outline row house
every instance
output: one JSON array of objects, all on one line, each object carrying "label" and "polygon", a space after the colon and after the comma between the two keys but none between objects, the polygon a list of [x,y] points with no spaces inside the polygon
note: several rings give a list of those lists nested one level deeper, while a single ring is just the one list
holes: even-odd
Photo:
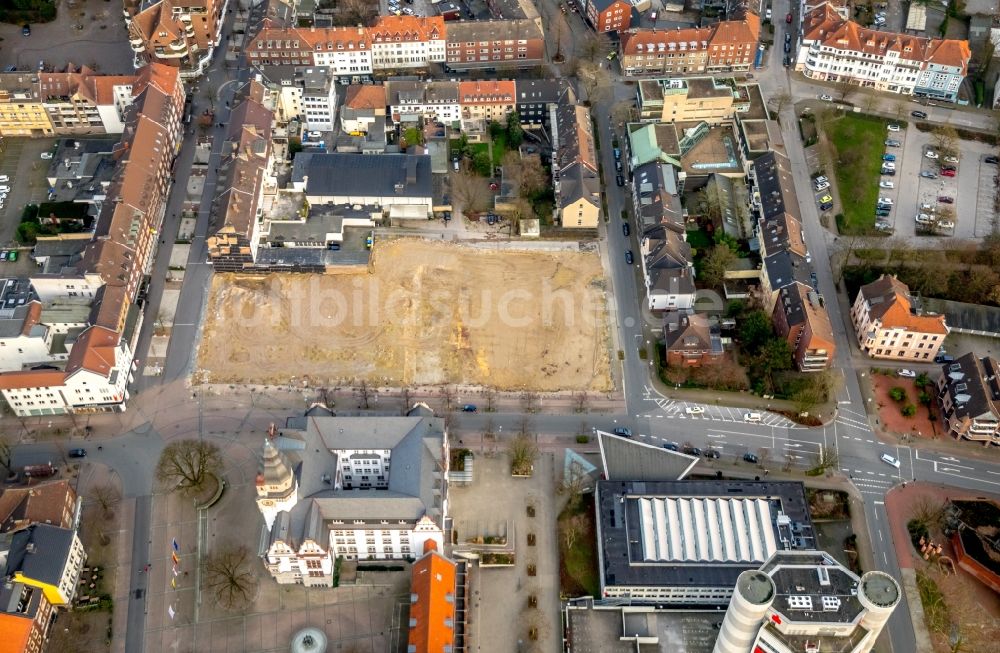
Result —
[{"label": "row house", "polygon": [[600,33],[619,32],[628,29],[632,23],[633,13],[633,5],[626,0],[576,0],[588,24],[596,31]]},{"label": "row house", "polygon": [[442,551],[447,508],[448,442],[443,421],[420,403],[404,417],[338,417],[321,405],[312,406],[303,417],[290,418],[279,436],[265,440],[261,467],[256,479],[257,504],[264,521],[262,556],[269,572],[278,584],[302,584],[308,586],[333,586],[334,562],[338,557],[355,560],[399,560],[416,557],[429,546]]},{"label": "row house", "polygon": [[394,123],[408,120],[407,115],[445,123],[451,125],[461,120],[461,106],[459,100],[459,83],[448,81],[390,81],[385,84],[385,95],[389,112]]},{"label": "row house", "polygon": [[753,160],[750,181],[751,209],[756,217],[756,233],[762,259],[759,281],[758,297],[764,309],[771,317],[776,333],[789,342],[796,368],[804,372],[825,370],[831,366],[836,350],[832,327],[823,297],[819,292],[811,257],[804,239],[790,163],[784,155],[771,151]]},{"label": "row house", "polygon": [[842,17],[835,7],[826,2],[804,17],[802,42],[794,66],[808,78],[831,82],[846,82],[875,90],[955,102],[958,90],[967,73],[971,53],[967,40],[929,38],[866,28]]},{"label": "row house", "polygon": [[458,97],[461,114],[461,122],[463,131],[475,134],[485,133],[490,122],[505,123],[509,114],[516,110],[516,82],[509,80],[483,80],[483,81],[458,82]]},{"label": "row house", "polygon": [[553,187],[555,192],[557,221],[564,228],[577,228],[596,229],[601,216],[601,196],[602,186],[599,174],[596,145],[590,111],[579,103],[572,87],[566,87],[557,106],[551,108],[552,142],[552,161]]},{"label": "row house", "polygon": [[851,310],[851,318],[861,350],[871,357],[905,362],[927,362],[937,356],[949,331],[943,315],[924,314],[915,297],[911,296],[908,286],[891,275],[882,275],[878,280],[861,287]]},{"label": "row house", "polygon": [[223,20],[229,0],[161,0],[127,5],[124,12],[130,46],[135,54],[135,65],[137,69],[149,63],[157,63],[177,68],[182,78],[194,78],[204,73],[210,63],[216,47],[220,46]]},{"label": "row house", "polygon": [[937,383],[937,392],[943,423],[949,434],[953,437],[991,444],[1000,444],[1000,363],[990,356],[980,358],[971,352],[942,367],[942,374]]},{"label": "row house", "polygon": [[439,16],[429,17],[395,16],[381,16],[374,26],[367,30],[371,45],[373,66],[377,70],[390,70],[412,68],[425,68],[431,63],[443,63],[446,57],[444,20]]},{"label": "row house", "polygon": [[340,113],[341,130],[354,135],[366,134],[370,131],[386,131],[386,118],[387,96],[385,86],[379,84],[349,85],[345,92],[345,100]]},{"label": "row house", "polygon": [[249,81],[237,94],[237,102],[231,114],[219,171],[220,175],[219,192],[212,205],[212,224],[220,225],[216,233],[207,239],[209,260],[216,271],[237,272],[251,268],[257,258],[264,218],[262,204],[266,194],[276,194],[277,184],[274,174],[271,129],[274,115],[269,105],[269,95],[264,87],[256,81]]},{"label": "row house", "polygon": [[465,21],[447,24],[446,69],[455,70],[465,70],[539,66],[545,62],[545,47],[543,33],[539,23],[528,19],[513,19],[509,20]]},{"label": "row house", "polygon": [[520,124],[525,128],[550,128],[549,121],[552,109],[557,106],[566,84],[561,80],[532,80],[520,80],[516,82],[516,109],[518,113]]},{"label": "row house", "polygon": [[0,372],[15,371],[45,364],[56,364],[67,361],[69,352],[77,334],[88,326],[91,299],[86,297],[60,297],[42,300],[29,279],[7,279],[0,281],[0,364]]},{"label": "row house", "polygon": [[752,67],[760,36],[760,21],[757,15],[748,11],[740,19],[722,21],[708,27],[676,29],[638,28],[622,33],[618,51],[623,72],[626,76],[653,75],[681,75],[749,71]]},{"label": "row house", "polygon": [[74,271],[53,275],[39,275],[30,279],[41,299],[56,296],[74,297],[94,293],[87,328],[71,343],[67,342],[68,355],[65,368],[32,369],[0,373],[0,390],[16,415],[23,416],[83,412],[124,410],[135,367],[131,342],[138,319],[135,303],[141,287],[152,266],[171,182],[173,160],[180,148],[185,94],[177,68],[153,63],[140,70],[132,89],[134,99],[115,155],[118,165],[95,224],[93,238]]},{"label": "row house", "polygon": [[259,70],[275,94],[275,120],[283,125],[293,120],[298,120],[306,131],[331,131],[335,128],[337,113],[337,99],[336,86],[329,68],[320,66],[308,67],[286,66],[260,66]]},{"label": "row house", "polygon": [[646,292],[648,309],[655,311],[685,311],[693,308],[695,297],[694,270],[691,248],[683,236],[663,223],[645,229],[641,237],[639,256]]},{"label": "row house", "polygon": [[43,104],[35,73],[23,72],[13,72],[9,73],[0,73],[0,136],[19,136],[44,137],[56,135],[51,120]]},{"label": "row house", "polygon": [[78,134],[123,133],[125,114],[133,99],[132,90],[136,75],[115,76],[109,75],[98,75],[85,66],[77,71],[70,70],[63,73],[39,73],[39,95],[56,133],[69,135]]},{"label": "row house", "polygon": [[307,28],[287,27],[266,19],[257,34],[246,42],[245,54],[252,66],[319,66],[328,68],[333,75],[340,77],[365,77],[371,75],[374,69],[371,39],[367,29],[362,27]]},{"label": "row house", "polygon": [[670,312],[667,317],[664,327],[664,335],[666,362],[669,367],[698,367],[718,361],[724,354],[720,328],[705,314],[681,312]]}]

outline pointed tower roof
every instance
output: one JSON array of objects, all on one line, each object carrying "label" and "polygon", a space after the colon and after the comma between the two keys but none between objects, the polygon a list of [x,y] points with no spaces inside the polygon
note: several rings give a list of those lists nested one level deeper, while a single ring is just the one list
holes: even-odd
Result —
[{"label": "pointed tower roof", "polygon": [[260,469],[256,480],[257,486],[268,485],[282,485],[292,477],[293,473],[285,455],[276,448],[268,437],[265,441]]}]

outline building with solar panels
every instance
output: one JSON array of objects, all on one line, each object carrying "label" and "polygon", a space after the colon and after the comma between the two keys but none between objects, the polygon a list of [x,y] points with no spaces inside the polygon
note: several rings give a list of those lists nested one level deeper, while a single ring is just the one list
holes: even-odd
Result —
[{"label": "building with solar panels", "polygon": [[602,597],[629,603],[671,606],[724,606],[729,603],[738,577],[745,571],[758,569],[777,552],[815,549],[815,538],[803,484],[796,482],[767,482],[732,480],[650,481],[608,481],[596,484],[597,537]]}]

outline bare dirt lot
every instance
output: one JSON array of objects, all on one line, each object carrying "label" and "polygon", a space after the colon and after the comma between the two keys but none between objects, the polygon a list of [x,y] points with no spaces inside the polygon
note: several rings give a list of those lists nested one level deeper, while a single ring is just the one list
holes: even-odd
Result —
[{"label": "bare dirt lot", "polygon": [[199,382],[275,384],[308,381],[312,386],[367,381],[377,385],[400,386],[451,384],[487,386],[505,390],[609,390],[610,382],[603,272],[596,252],[498,251],[461,245],[404,239],[377,243],[368,271],[330,275],[214,276],[199,357]]}]

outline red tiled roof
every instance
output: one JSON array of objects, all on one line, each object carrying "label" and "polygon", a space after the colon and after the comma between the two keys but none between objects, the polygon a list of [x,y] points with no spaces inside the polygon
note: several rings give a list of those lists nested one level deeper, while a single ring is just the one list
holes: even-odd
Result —
[{"label": "red tiled roof", "polygon": [[418,41],[445,40],[445,25],[443,17],[439,16],[425,17],[388,15],[379,17],[373,27],[369,28],[368,32],[372,41],[376,42],[380,38],[384,40],[394,40],[398,35],[402,41]]},{"label": "red tiled roof", "polygon": [[621,49],[624,56],[658,52],[660,44],[663,44],[665,52],[669,50],[669,43],[679,44],[681,43],[690,44],[694,42],[695,46],[686,51],[692,51],[705,50],[714,30],[710,27],[694,28],[669,30],[651,29],[635,29],[624,33],[621,38]]},{"label": "red tiled roof", "polygon": [[376,85],[353,85],[349,86],[346,92],[344,106],[353,109],[384,109],[386,106],[386,91],[383,85],[380,84]]},{"label": "red tiled roof", "polygon": [[492,81],[477,81],[459,82],[459,104],[512,104],[516,97],[516,82],[508,80],[494,80]]},{"label": "red tiled roof", "polygon": [[59,480],[28,487],[18,487],[8,488],[0,494],[0,533],[22,525],[45,522],[68,529],[72,523],[65,523],[65,506],[75,501],[76,495],[68,480]]},{"label": "red tiled roof", "polygon": [[106,377],[115,365],[115,353],[119,340],[119,334],[103,327],[93,326],[84,331],[73,346],[69,356],[66,368],[66,375],[68,376],[81,369]]},{"label": "red tiled roof", "polygon": [[0,633],[4,633],[0,640],[0,653],[24,653],[27,649],[34,620],[25,616],[0,612]]},{"label": "red tiled roof", "polygon": [[440,653],[446,650],[445,646],[454,646],[455,593],[456,589],[456,564],[432,549],[412,566],[412,592],[417,599],[411,604],[409,615],[415,624],[409,628],[408,642],[411,651],[418,653]]}]

